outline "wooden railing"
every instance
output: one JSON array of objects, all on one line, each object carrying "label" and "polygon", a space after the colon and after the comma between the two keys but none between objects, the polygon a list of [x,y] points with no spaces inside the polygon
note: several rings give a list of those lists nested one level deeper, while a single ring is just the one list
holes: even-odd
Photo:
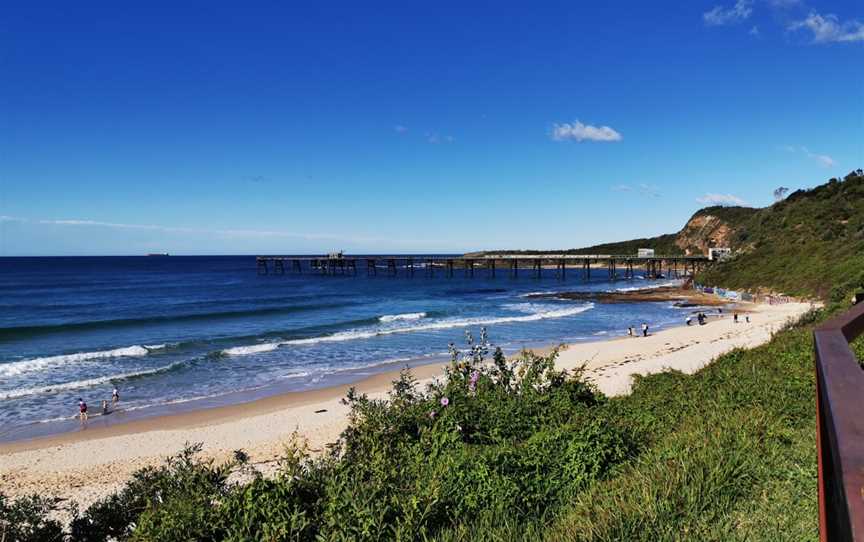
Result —
[{"label": "wooden railing", "polygon": [[817,408],[817,429],[820,536],[820,541],[851,541],[864,542],[864,371],[848,344],[864,332],[864,303],[858,303],[852,309],[820,326],[814,331]]}]

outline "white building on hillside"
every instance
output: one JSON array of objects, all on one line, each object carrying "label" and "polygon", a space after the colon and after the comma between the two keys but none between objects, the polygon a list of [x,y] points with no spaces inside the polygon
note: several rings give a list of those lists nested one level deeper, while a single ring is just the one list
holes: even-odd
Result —
[{"label": "white building on hillside", "polygon": [[709,248],[708,255],[708,259],[712,261],[719,261],[730,257],[732,252],[731,248],[723,247],[718,247],[714,248]]}]

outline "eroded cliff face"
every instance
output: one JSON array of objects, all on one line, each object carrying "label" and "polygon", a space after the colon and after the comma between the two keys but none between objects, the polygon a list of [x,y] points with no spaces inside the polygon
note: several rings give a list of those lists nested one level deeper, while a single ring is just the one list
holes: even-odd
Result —
[{"label": "eroded cliff face", "polygon": [[708,255],[708,248],[719,247],[730,247],[735,230],[732,226],[718,217],[710,214],[693,216],[676,237],[675,244],[689,255]]}]

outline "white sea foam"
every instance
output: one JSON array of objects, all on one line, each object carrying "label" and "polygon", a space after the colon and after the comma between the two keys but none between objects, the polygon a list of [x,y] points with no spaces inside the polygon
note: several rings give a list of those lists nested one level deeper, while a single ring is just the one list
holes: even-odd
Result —
[{"label": "white sea foam", "polygon": [[0,376],[8,377],[15,376],[56,366],[92,360],[119,357],[137,357],[149,355],[150,351],[165,347],[165,345],[146,346],[134,345],[110,350],[90,352],[83,352],[36,358],[0,364]]},{"label": "white sea foam", "polygon": [[14,389],[6,391],[0,391],[0,399],[10,399],[33,395],[35,395],[77,389],[87,388],[114,381],[164,372],[179,364],[179,362],[167,366],[141,371],[110,375],[102,377],[35,387]]},{"label": "white sea foam", "polygon": [[266,352],[274,350],[278,347],[280,343],[263,343],[261,344],[235,347],[224,350],[221,352],[227,355],[242,355]]},{"label": "white sea foam", "polygon": [[513,311],[529,314],[537,314],[544,313],[550,310],[560,307],[560,305],[553,305],[540,303],[525,302],[521,303],[504,304],[502,308]]},{"label": "white sea foam", "polygon": [[397,321],[409,321],[418,320],[426,317],[426,312],[418,312],[416,313],[407,313],[392,315],[385,315],[380,317],[379,320],[381,323],[385,323]]},{"label": "white sea foam", "polygon": [[236,347],[224,350],[223,353],[229,355],[243,355],[271,351],[284,346],[299,345],[310,345],[329,342],[337,342],[377,337],[400,333],[405,333],[442,330],[462,327],[537,321],[545,319],[560,318],[575,315],[594,308],[593,302],[581,305],[556,307],[547,305],[538,305],[539,310],[528,314],[517,316],[453,318],[439,320],[412,326],[363,330],[347,330],[330,335]]},{"label": "white sea foam", "polygon": [[556,291],[536,291],[524,293],[519,295],[519,297],[524,298],[543,295],[545,296],[549,296],[557,294],[562,292]]},{"label": "white sea foam", "polygon": [[679,286],[683,284],[683,281],[679,280],[673,280],[660,283],[655,283],[648,285],[635,287],[631,287],[617,288],[614,292],[628,292],[633,291],[650,289],[654,289],[673,286]]}]

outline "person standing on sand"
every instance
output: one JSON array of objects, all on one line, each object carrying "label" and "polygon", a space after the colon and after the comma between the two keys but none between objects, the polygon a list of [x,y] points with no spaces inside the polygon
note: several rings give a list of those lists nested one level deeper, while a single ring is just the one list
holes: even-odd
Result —
[{"label": "person standing on sand", "polygon": [[691,326],[692,322],[692,317],[690,316],[688,316],[685,320],[687,326]]},{"label": "person standing on sand", "polygon": [[647,323],[643,322],[642,325],[642,329],[643,337],[647,337],[648,335],[648,331],[649,327]]},{"label": "person standing on sand", "polygon": [[738,319],[738,314],[736,313],[734,313],[733,318],[733,322],[737,324],[739,320]]},{"label": "person standing on sand", "polygon": [[84,402],[83,398],[79,398],[79,404],[78,402],[79,410],[79,416],[82,423],[87,421],[88,417],[87,410],[87,406],[86,402]]},{"label": "person standing on sand", "polygon": [[634,335],[634,331],[632,326],[629,326],[628,329],[628,336],[633,337]]}]

